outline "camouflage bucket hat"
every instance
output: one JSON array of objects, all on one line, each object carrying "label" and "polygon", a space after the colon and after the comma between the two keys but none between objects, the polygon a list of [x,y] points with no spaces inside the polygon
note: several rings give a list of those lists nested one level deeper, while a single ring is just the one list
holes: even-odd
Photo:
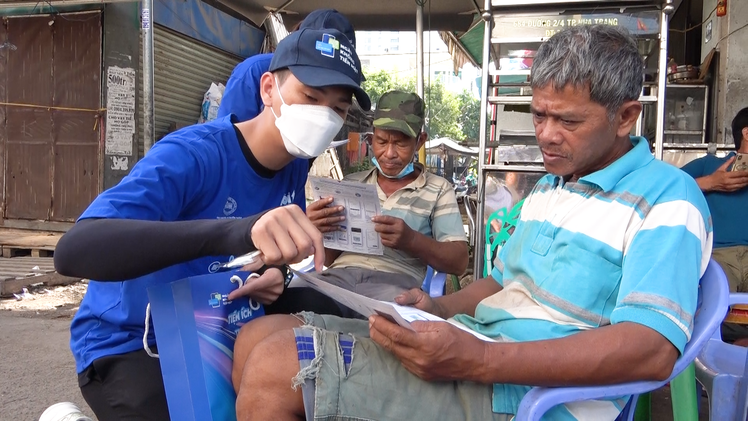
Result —
[{"label": "camouflage bucket hat", "polygon": [[374,115],[373,127],[388,130],[396,130],[410,137],[416,137],[424,123],[424,105],[422,100],[417,94],[398,91],[391,91],[384,94],[378,102]]}]

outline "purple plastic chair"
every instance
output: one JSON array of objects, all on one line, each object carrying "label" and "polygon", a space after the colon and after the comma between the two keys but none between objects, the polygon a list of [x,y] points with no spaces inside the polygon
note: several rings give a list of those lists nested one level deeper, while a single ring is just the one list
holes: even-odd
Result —
[{"label": "purple plastic chair", "polygon": [[[746,400],[748,393],[748,348],[725,343],[722,340],[720,331],[718,328],[703,348],[695,360],[696,377],[706,390],[709,400],[709,412],[711,420],[746,420]],[[748,293],[732,293],[729,301],[730,305],[737,304],[748,304]]]},{"label": "purple plastic chair", "polygon": [[[680,358],[676,361],[673,371],[666,381],[642,381],[610,386],[569,387],[555,388],[535,387],[526,394],[521,403],[515,421],[538,420],[549,410],[555,406],[570,402],[617,397],[631,395],[630,399],[619,416],[619,420],[632,420],[638,395],[655,390],[665,385],[691,364],[719,327],[727,312],[729,291],[728,282],[722,269],[715,261],[711,260],[700,282],[700,303],[694,321],[694,328],[692,336]],[[711,418],[721,420],[726,418]]]}]

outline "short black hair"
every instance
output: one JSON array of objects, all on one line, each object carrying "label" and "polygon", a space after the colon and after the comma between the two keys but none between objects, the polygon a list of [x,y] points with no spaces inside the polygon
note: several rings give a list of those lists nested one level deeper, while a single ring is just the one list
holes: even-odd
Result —
[{"label": "short black hair", "polygon": [[284,68],[271,72],[276,76],[279,86],[279,87],[283,85],[291,73],[290,69],[286,68]]},{"label": "short black hair", "polygon": [[742,132],[744,128],[748,127],[748,107],[742,109],[737,113],[732,122],[732,132],[736,151],[740,149],[743,138],[743,134]]}]

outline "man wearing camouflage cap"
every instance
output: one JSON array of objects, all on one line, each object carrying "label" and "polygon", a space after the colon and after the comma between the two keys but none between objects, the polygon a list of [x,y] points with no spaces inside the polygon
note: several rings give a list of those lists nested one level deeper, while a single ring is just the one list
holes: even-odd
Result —
[{"label": "man wearing camouflage cap", "polygon": [[[427,134],[421,130],[424,120],[424,103],[417,94],[398,91],[392,91],[384,94],[378,102],[373,121],[374,131],[370,141],[373,169],[348,175],[345,179],[377,185],[382,213],[374,217],[375,229],[381,236],[385,254],[380,256],[326,249],[326,264],[331,268],[322,275],[332,283],[350,287],[360,293],[378,299],[391,300],[405,289],[419,288],[426,273],[427,265],[442,273],[462,274],[468,263],[467,241],[453,189],[448,181],[424,170],[422,164],[413,162],[415,155],[427,140]],[[336,232],[345,219],[342,206],[332,206],[333,197],[327,197],[310,204],[306,214],[322,233]]]},{"label": "man wearing camouflage cap", "polygon": [[[441,273],[462,274],[468,265],[467,241],[453,189],[445,179],[425,171],[421,163],[413,163],[414,155],[427,140],[427,134],[421,131],[424,119],[424,104],[418,94],[392,91],[383,95],[377,105],[373,121],[374,131],[370,144],[375,168],[348,175],[345,179],[377,185],[382,213],[374,217],[375,228],[381,237],[385,253],[381,256],[325,249],[325,264],[329,269],[321,273],[321,277],[331,283],[372,298],[389,301],[407,290],[420,287],[428,265]],[[268,323],[248,330],[249,324],[242,329],[235,344],[233,373],[234,387],[239,391],[245,362],[256,338],[287,326],[273,324],[273,319],[268,317]],[[336,232],[345,219],[342,206],[332,206],[332,196],[319,200],[307,206],[307,216],[322,233]],[[323,312],[355,318],[357,313],[344,307],[330,311],[328,298],[309,288],[290,288],[287,293],[292,292],[315,297]],[[292,302],[289,307],[284,307],[285,312],[308,310]],[[310,300],[302,300],[305,306]]]},{"label": "man wearing camouflage cap", "polygon": [[421,134],[426,134],[421,132],[421,127],[424,121],[424,106],[420,97],[416,94],[397,91],[392,91],[383,95],[380,99],[373,124],[375,128],[387,130],[396,130],[410,137],[416,138]]}]

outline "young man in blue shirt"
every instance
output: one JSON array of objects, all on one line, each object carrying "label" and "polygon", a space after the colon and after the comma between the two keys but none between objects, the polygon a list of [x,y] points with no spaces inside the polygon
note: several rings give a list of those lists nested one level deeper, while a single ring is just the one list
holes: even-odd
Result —
[{"label": "young man in blue shirt", "polygon": [[[258,84],[264,108],[257,117],[243,122],[231,114],[206,124],[188,127],[169,135],[156,144],[121,183],[100,195],[81,216],[77,224],[60,240],[55,255],[55,267],[62,274],[93,279],[71,326],[71,348],[75,358],[82,394],[100,420],[128,419],[165,420],[169,417],[159,363],[144,353],[143,340],[148,286],[215,271],[220,263],[253,250],[261,250],[266,265],[298,261],[313,253],[318,270],[325,260],[322,236],[304,214],[305,203],[304,190],[308,169],[307,160],[323,152],[342,126],[354,95],[363,109],[370,109],[370,100],[360,86],[362,79],[360,62],[347,37],[335,29],[302,29],[288,36],[279,45],[267,72],[262,75]],[[269,267],[259,278],[232,293],[231,297],[248,295],[265,304],[273,303],[284,290],[284,275],[278,267]],[[151,333],[147,344],[155,347],[155,339]]]}]

